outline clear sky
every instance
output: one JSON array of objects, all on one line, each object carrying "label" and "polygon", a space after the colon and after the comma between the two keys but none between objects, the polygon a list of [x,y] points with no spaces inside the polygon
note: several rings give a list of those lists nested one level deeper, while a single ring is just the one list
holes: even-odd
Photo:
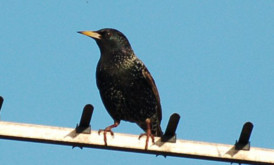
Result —
[{"label": "clear sky", "polygon": [[[29,123],[65,127],[74,127],[79,121],[84,105],[90,103],[94,105],[95,109],[91,123],[92,129],[97,130],[110,125],[113,121],[104,108],[96,86],[95,75],[96,65],[100,55],[98,47],[93,40],[75,32],[82,30],[97,30],[108,27],[115,28],[123,32],[128,38],[136,54],[146,65],[155,79],[160,94],[163,111],[162,127],[165,129],[169,116],[176,111],[181,115],[177,136],[181,139],[230,144],[234,144],[238,138],[243,124],[247,121],[251,121],[254,125],[251,141],[252,146],[274,149],[274,10],[274,1],[269,0],[261,1],[221,1],[217,0],[201,1],[194,0],[173,2],[169,1],[109,1],[99,0],[57,1],[53,0],[43,1],[30,0],[28,1],[0,1],[0,94],[5,99],[1,112],[1,120],[6,121]],[[23,165],[36,164],[44,165],[75,164],[129,164],[133,165],[156,164],[160,165],[170,163],[174,164],[211,165],[226,164],[219,162],[170,157],[165,158],[160,156],[85,148],[82,150],[78,148],[73,149],[69,146],[65,146],[14,141],[0,139],[0,159],[1,165],[19,164]],[[143,131],[133,123],[123,122],[114,132],[139,134]]]}]

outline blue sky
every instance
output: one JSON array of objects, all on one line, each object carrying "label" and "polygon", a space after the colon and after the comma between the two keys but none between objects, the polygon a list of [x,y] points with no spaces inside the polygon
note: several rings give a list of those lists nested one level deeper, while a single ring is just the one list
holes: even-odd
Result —
[{"label": "blue sky", "polygon": [[[173,2],[152,0],[148,2],[140,1],[133,2],[127,1],[93,1],[89,0],[71,1],[6,1],[0,2],[0,34],[0,94],[5,99],[1,112],[1,120],[6,121],[29,123],[65,127],[74,127],[79,121],[84,105],[90,103],[94,105],[95,109],[91,123],[92,129],[97,130],[105,127],[114,122],[103,107],[96,85],[95,76],[96,65],[100,55],[99,49],[93,40],[75,32],[82,30],[97,30],[107,27],[115,28],[123,32],[128,38],[136,54],[147,65],[155,80],[160,94],[163,111],[162,127],[165,129],[169,116],[176,111],[181,117],[176,136],[181,139],[230,144],[234,144],[238,138],[243,124],[247,121],[251,121],[254,125],[251,141],[252,146],[274,149],[274,84],[274,1],[212,1],[185,1]],[[5,140],[0,140],[0,156],[1,164],[38,164],[42,165],[51,164],[114,164],[147,164],[156,163],[160,165],[169,163],[180,164],[197,164],[214,165],[225,163],[182,158],[169,157],[165,158],[150,155],[85,148],[82,150],[65,146],[43,144]],[[132,123],[122,122],[115,132],[139,134],[143,131]]]}]

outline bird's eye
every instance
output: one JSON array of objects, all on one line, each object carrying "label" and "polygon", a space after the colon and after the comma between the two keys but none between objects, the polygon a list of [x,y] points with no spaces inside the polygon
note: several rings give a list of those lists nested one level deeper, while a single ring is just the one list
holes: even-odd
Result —
[{"label": "bird's eye", "polygon": [[106,32],[106,36],[109,38],[113,35],[109,32]]}]

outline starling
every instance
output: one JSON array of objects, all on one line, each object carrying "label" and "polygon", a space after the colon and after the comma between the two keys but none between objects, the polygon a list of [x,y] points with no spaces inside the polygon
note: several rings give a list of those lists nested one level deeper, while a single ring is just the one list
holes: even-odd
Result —
[{"label": "starling", "polygon": [[162,136],[162,131],[160,125],[162,116],[160,100],[158,91],[153,78],[144,64],[141,60],[137,58],[133,51],[129,42],[125,35],[119,31],[114,29],[107,28],[96,31],[84,31],[78,32],[94,39],[99,46],[101,54],[100,59],[97,65],[96,74],[96,78],[97,86],[100,92],[100,95],[106,109],[115,122],[113,124],[98,132],[104,132],[104,141],[107,146],[106,132],[113,134],[111,129],[118,126],[121,120],[127,121],[135,123],[143,129],[146,133],[140,135],[139,138],[145,135],[147,136],[145,149],[147,149],[149,137],[150,137],[154,143],[154,136]]}]

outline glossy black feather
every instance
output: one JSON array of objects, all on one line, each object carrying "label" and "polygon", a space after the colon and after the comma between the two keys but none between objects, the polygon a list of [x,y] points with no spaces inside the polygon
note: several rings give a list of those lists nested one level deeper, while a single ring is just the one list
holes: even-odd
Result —
[{"label": "glossy black feather", "polygon": [[96,75],[97,85],[103,102],[108,112],[115,121],[123,120],[136,123],[145,131],[147,130],[145,121],[148,117],[151,121],[151,131],[153,135],[160,136],[162,135],[160,124],[161,122],[162,116],[160,100],[157,88],[151,75],[143,62],[136,57],[126,37],[120,32],[114,29],[103,29],[96,32],[101,35],[101,39],[95,39],[101,51],[101,56],[97,66]]}]

